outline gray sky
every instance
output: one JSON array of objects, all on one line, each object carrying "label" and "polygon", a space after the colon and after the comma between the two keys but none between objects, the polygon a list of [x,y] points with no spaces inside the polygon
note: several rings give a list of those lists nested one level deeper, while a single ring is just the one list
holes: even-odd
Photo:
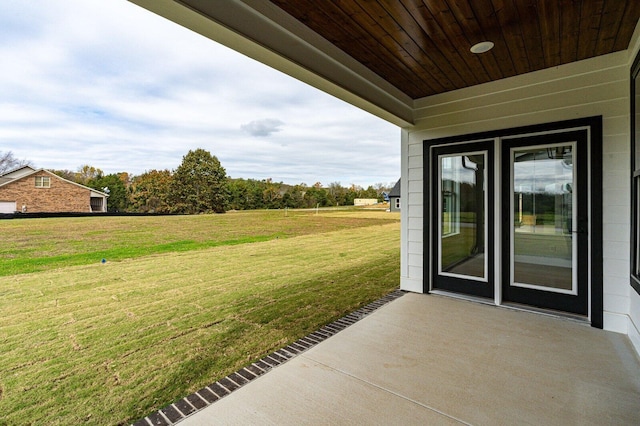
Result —
[{"label": "gray sky", "polygon": [[135,175],[154,169],[175,169],[189,149],[204,148],[219,158],[229,176],[260,179],[269,178],[287,183],[339,182],[344,186],[395,182],[400,176],[400,131],[397,127],[123,0],[1,0],[0,8],[0,152],[12,151],[17,158],[32,161],[36,167],[76,170],[85,163],[111,173],[125,171]]}]

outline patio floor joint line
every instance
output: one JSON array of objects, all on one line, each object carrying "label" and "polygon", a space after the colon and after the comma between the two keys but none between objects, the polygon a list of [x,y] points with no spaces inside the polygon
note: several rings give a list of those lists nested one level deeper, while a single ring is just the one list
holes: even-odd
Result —
[{"label": "patio floor joint line", "polygon": [[149,415],[137,421],[131,426],[171,426],[198,412],[249,383],[256,378],[283,364],[359,321],[390,302],[406,294],[403,290],[398,289],[377,300],[332,322],[286,346],[275,351],[231,374]]}]

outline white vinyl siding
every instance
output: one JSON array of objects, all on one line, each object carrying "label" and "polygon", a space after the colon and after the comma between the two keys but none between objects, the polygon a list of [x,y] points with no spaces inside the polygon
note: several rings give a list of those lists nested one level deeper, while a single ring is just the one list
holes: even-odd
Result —
[{"label": "white vinyl siding", "polygon": [[[640,295],[633,289],[629,289],[628,285],[627,288],[629,292],[629,318],[626,331],[637,352],[640,353]],[[638,22],[629,50],[629,76],[633,61],[640,53],[640,22]],[[623,284],[620,280],[615,280],[615,287],[611,287],[611,291],[623,295],[625,294]],[[615,185],[616,181],[622,174],[611,175],[609,187]],[[628,279],[625,281],[628,283]],[[606,180],[606,172],[605,177]]]}]

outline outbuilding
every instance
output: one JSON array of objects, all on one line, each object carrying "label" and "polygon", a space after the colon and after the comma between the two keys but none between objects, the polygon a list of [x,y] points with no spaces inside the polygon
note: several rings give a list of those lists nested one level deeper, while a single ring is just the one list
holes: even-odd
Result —
[{"label": "outbuilding", "polygon": [[399,179],[394,186],[389,194],[390,212],[401,212],[401,179]]}]

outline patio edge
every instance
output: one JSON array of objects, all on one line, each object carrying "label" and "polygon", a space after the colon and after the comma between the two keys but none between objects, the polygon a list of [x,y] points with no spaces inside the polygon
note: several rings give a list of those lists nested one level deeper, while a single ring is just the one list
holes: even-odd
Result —
[{"label": "patio edge", "polygon": [[288,345],[273,352],[245,367],[145,417],[132,424],[132,426],[172,426],[221,399],[262,375],[302,353],[359,321],[383,306],[404,295],[405,291],[397,289],[377,300],[328,324]]}]

